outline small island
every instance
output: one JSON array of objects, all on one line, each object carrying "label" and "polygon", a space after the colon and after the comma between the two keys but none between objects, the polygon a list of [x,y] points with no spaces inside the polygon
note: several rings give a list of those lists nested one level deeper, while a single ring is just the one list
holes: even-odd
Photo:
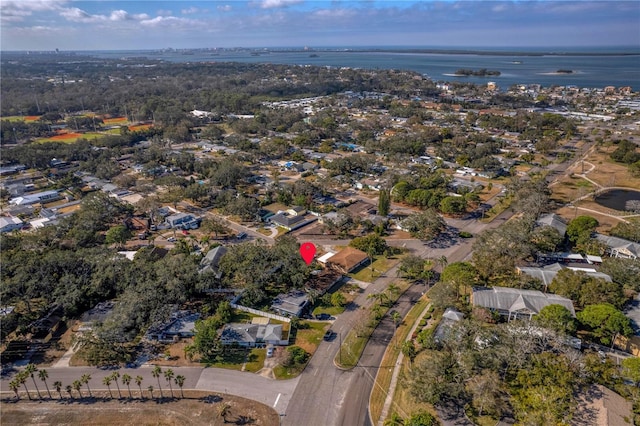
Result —
[{"label": "small island", "polygon": [[573,70],[565,69],[559,69],[555,72],[558,74],[572,74],[574,72]]},{"label": "small island", "polygon": [[455,75],[462,76],[497,76],[501,75],[501,72],[496,70],[490,70],[483,68],[478,70],[464,69],[460,69],[455,72]]}]

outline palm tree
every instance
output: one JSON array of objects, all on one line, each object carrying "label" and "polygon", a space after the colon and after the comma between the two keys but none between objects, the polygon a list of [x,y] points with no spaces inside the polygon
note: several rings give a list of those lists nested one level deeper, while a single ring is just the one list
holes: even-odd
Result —
[{"label": "palm tree", "polygon": [[171,382],[174,377],[174,373],[172,369],[168,368],[164,373],[164,376],[167,381],[169,384],[171,395],[172,399],[174,397],[173,395]]},{"label": "palm tree", "polygon": [[18,400],[20,400],[19,391],[20,384],[18,380],[16,378],[9,383],[9,388],[15,393],[17,401]]},{"label": "palm tree", "polygon": [[437,259],[436,258],[436,263],[437,263],[444,269],[448,264],[448,260],[446,256],[444,255],[442,255],[442,256]]},{"label": "palm tree", "polygon": [[393,412],[390,417],[385,420],[383,424],[385,426],[402,426],[405,424],[404,420],[398,413],[394,412]]},{"label": "palm tree", "polygon": [[181,375],[177,375],[175,378],[175,382],[179,387],[181,391],[181,397],[184,398],[183,387],[185,380],[185,376]]},{"label": "palm tree", "polygon": [[152,376],[155,378],[157,378],[159,388],[161,396],[161,398],[163,398],[162,391],[159,378],[162,371],[160,367],[156,365],[152,371]]},{"label": "palm tree", "polygon": [[153,399],[153,391],[154,389],[152,385],[151,385],[146,389],[148,390],[150,394],[150,398]]},{"label": "palm tree", "polygon": [[125,373],[126,374],[123,374],[121,379],[123,384],[124,384],[127,386],[129,394],[129,397],[131,400],[132,396],[130,388],[130,383],[132,379],[133,378],[129,375]]},{"label": "palm tree", "polygon": [[91,375],[89,374],[83,374],[80,379],[83,384],[85,384],[88,390],[90,398],[91,396],[92,398],[92,394],[88,383],[91,379]]},{"label": "palm tree", "polygon": [[79,380],[75,380],[72,384],[73,389],[77,391],[81,400],[83,396],[81,392],[82,382]]},{"label": "palm tree", "polygon": [[105,377],[104,377],[102,382],[107,386],[110,394],[110,397],[113,398],[110,388],[110,385],[112,380],[111,376],[107,376]]},{"label": "palm tree", "polygon": [[229,404],[225,403],[224,403],[220,405],[218,409],[218,414],[222,417],[225,424],[227,423],[227,421],[226,417],[229,413],[230,409],[231,408]]},{"label": "palm tree", "polygon": [[71,400],[75,399],[73,397],[72,391],[73,389],[71,385],[67,385],[65,389],[66,389],[66,391],[69,395]]},{"label": "palm tree", "polygon": [[28,375],[26,371],[22,371],[16,376],[16,380],[24,387],[27,394],[29,400],[31,400],[32,399],[30,394],[26,385],[26,383]]},{"label": "palm tree", "polygon": [[116,384],[119,396],[119,398],[122,398],[121,393],[118,382],[118,378],[120,377],[120,373],[118,371],[114,371],[111,375],[111,378],[114,382]]},{"label": "palm tree", "polygon": [[139,375],[137,376],[136,376],[134,380],[137,385],[139,386],[140,392],[140,397],[141,399],[143,398],[142,387],[141,389],[141,384],[143,381],[143,377]]},{"label": "palm tree", "polygon": [[24,371],[31,377],[37,392],[39,399],[42,399],[41,395],[37,386],[37,384],[35,380],[35,374],[38,370],[35,364],[29,363],[25,369]]},{"label": "palm tree", "polygon": [[55,381],[53,384],[53,386],[55,389],[59,394],[60,399],[62,399],[62,394],[61,389],[62,391],[62,385],[61,381]]},{"label": "palm tree", "polygon": [[48,377],[48,373],[45,369],[41,369],[38,373],[39,378],[45,383],[45,387],[46,387],[49,398],[50,399],[52,399],[50,391],[47,384],[46,380]]}]

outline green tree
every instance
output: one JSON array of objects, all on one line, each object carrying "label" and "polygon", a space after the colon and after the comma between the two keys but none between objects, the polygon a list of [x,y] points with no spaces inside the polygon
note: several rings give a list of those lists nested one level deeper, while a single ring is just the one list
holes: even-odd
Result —
[{"label": "green tree", "polygon": [[430,240],[436,237],[446,229],[446,224],[440,215],[439,216],[435,210],[430,209],[410,216],[402,222],[403,229],[410,233],[412,237],[424,240]]},{"label": "green tree", "polygon": [[47,381],[46,381],[49,376],[48,377],[48,372],[44,369],[40,369],[38,373],[39,378],[44,382],[49,398],[50,399],[52,398],[51,395],[50,391],[48,387]]},{"label": "green tree", "polygon": [[331,295],[331,305],[335,306],[336,307],[341,307],[345,306],[347,302],[346,298],[343,294],[339,292],[336,292]]},{"label": "green tree", "polygon": [[181,393],[181,398],[185,399],[184,398],[183,387],[186,379],[185,376],[181,375],[177,375],[175,378],[175,383],[179,386]]},{"label": "green tree", "polygon": [[54,381],[53,386],[55,390],[59,393],[59,398],[62,399],[62,385],[61,381]]},{"label": "green tree", "polygon": [[570,241],[576,245],[583,243],[590,239],[592,232],[596,229],[599,224],[597,220],[590,216],[579,216],[569,222],[566,232]]},{"label": "green tree", "polygon": [[215,315],[203,320],[196,321],[195,326],[195,333],[192,346],[194,351],[200,354],[204,360],[212,360],[221,352],[221,346],[218,334],[218,329],[224,324],[218,316]]},{"label": "green tree", "polygon": [[74,399],[72,391],[73,391],[73,389],[72,385],[67,385],[65,389],[66,391],[69,395],[70,399]]},{"label": "green tree", "polygon": [[623,373],[625,377],[634,382],[637,387],[640,387],[640,358],[636,357],[625,358],[622,362],[623,368]]},{"label": "green tree", "polygon": [[390,192],[384,189],[380,191],[380,193],[378,203],[378,214],[381,216],[385,217],[389,214],[390,206]]},{"label": "green tree", "polygon": [[443,270],[440,279],[443,282],[452,284],[456,289],[457,295],[460,296],[460,289],[467,287],[472,288],[477,282],[479,273],[476,267],[470,263],[466,262],[456,262],[446,265]]},{"label": "green tree", "polygon": [[118,225],[109,229],[106,233],[105,238],[105,242],[108,244],[116,244],[116,246],[121,247],[125,244],[128,239],[131,238],[131,233],[128,228],[124,225]]},{"label": "green tree", "polygon": [[111,378],[116,385],[118,392],[119,398],[122,398],[121,393],[119,386],[118,380],[120,377],[120,373],[117,371],[115,371],[111,374]]},{"label": "green tree", "polygon": [[170,368],[169,368],[163,372],[164,376],[169,385],[172,399],[174,397],[172,389],[172,381],[175,375],[174,374],[173,370]]},{"label": "green tree", "polygon": [[576,322],[571,313],[566,307],[556,304],[551,304],[541,309],[539,313],[533,317],[534,321],[541,326],[545,328],[548,328],[557,332],[571,334],[575,332],[577,327]]},{"label": "green tree", "polygon": [[371,234],[363,237],[357,237],[352,240],[349,245],[362,251],[370,255],[371,256],[376,255],[380,255],[384,253],[388,247],[386,241],[381,237],[375,234]]},{"label": "green tree", "polygon": [[449,196],[444,198],[440,201],[439,208],[442,213],[452,215],[459,215],[465,213],[467,208],[467,200],[463,197]]},{"label": "green tree", "polygon": [[415,280],[419,279],[426,278],[426,273],[430,271],[426,268],[432,264],[426,261],[419,256],[412,254],[408,254],[401,259],[400,264],[398,270],[402,277],[411,280]]},{"label": "green tree", "polygon": [[16,400],[20,400],[19,390],[20,384],[18,380],[14,379],[15,380],[10,381],[9,385],[10,391],[11,389],[14,393],[16,398]]},{"label": "green tree", "polygon": [[629,336],[633,333],[630,319],[626,317],[623,313],[610,304],[599,304],[595,305],[586,306],[583,311],[579,312],[577,316],[581,323],[589,327],[592,331],[594,336],[604,344],[613,344],[618,335]]},{"label": "green tree", "polygon": [[114,398],[113,397],[110,387],[112,380],[111,376],[105,376],[102,381],[102,383],[108,387],[110,398]]},{"label": "green tree", "polygon": [[90,388],[89,386],[89,382],[91,379],[91,375],[89,374],[83,374],[80,379],[83,384],[86,385],[87,388],[89,393],[89,396],[92,397],[92,393]]},{"label": "green tree", "polygon": [[486,369],[482,373],[471,378],[466,384],[466,388],[471,395],[474,407],[480,416],[488,412],[500,418],[504,404],[503,398],[502,383],[498,374],[494,371]]},{"label": "green tree", "polygon": [[79,398],[82,399],[83,397],[82,393],[81,392],[82,382],[79,380],[75,380],[72,384],[73,389],[79,394]]},{"label": "green tree", "polygon": [[383,426],[403,426],[405,425],[405,421],[397,412],[393,412],[388,418],[384,420]]},{"label": "green tree", "polygon": [[143,398],[143,394],[141,385],[143,381],[143,377],[139,375],[137,375],[134,379],[134,380],[137,386],[138,385],[140,392],[140,396],[141,400]]},{"label": "green tree", "polygon": [[126,374],[123,374],[121,379],[123,384],[127,386],[129,394],[129,398],[131,399],[132,398],[132,394],[130,389],[130,385],[132,378],[130,375],[125,373]]},{"label": "green tree", "polygon": [[160,366],[156,365],[152,371],[152,376],[157,379],[158,385],[160,392],[160,397],[163,398],[161,385],[160,384],[160,375],[162,374],[162,370]]},{"label": "green tree", "polygon": [[413,341],[409,340],[404,342],[403,343],[401,347],[401,351],[405,357],[409,359],[412,365],[417,355],[417,350]]},{"label": "green tree", "polygon": [[415,413],[412,413],[410,417],[404,421],[404,426],[435,426],[439,424],[436,418],[431,414],[422,410]]},{"label": "green tree", "polygon": [[35,374],[38,370],[35,364],[29,363],[25,369],[24,371],[30,376],[33,382],[37,392],[39,400],[43,398],[42,397],[37,386],[37,384],[35,380]]}]

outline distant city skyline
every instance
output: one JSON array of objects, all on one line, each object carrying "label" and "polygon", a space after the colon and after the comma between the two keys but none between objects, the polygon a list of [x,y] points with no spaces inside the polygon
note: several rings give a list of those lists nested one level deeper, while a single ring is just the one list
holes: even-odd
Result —
[{"label": "distant city skyline", "polygon": [[509,1],[346,1],[262,0],[238,1],[108,1],[36,0],[0,0],[1,50],[125,50],[175,48],[255,47],[394,46],[436,46],[446,48],[556,47],[561,48],[619,46],[640,48],[640,1],[535,1],[531,2]]}]

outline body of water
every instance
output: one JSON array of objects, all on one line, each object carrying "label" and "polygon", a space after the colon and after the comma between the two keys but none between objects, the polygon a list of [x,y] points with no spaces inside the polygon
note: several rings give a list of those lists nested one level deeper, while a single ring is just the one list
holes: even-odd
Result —
[{"label": "body of water", "polygon": [[[475,54],[406,52],[394,51],[281,51],[276,50],[262,51],[219,51],[194,50],[186,54],[180,51],[108,51],[82,52],[94,56],[106,58],[144,57],[171,62],[231,62],[309,65],[374,69],[398,69],[418,72],[436,81],[463,81],[481,84],[491,81],[496,82],[503,91],[515,84],[540,84],[545,87],[556,85],[594,88],[631,86],[634,91],[640,91],[640,54],[613,55],[602,52],[582,55],[578,52],[569,54],[534,54],[527,52],[520,54],[510,54],[502,52]],[[461,68],[477,70],[482,68],[500,71],[501,76],[477,77],[451,76]],[[558,74],[557,70],[572,70],[571,74]]]},{"label": "body of water", "polygon": [[615,189],[607,191],[600,194],[595,198],[595,202],[605,207],[621,211],[640,211],[640,191],[619,189]]}]

